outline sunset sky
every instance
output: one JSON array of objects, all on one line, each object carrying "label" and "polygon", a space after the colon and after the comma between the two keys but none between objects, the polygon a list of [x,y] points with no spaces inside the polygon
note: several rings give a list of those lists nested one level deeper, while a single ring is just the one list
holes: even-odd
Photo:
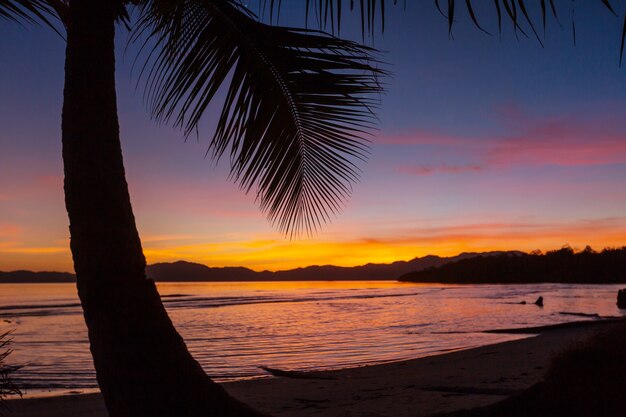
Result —
[{"label": "sunset sky", "polygon": [[[275,270],[315,264],[351,265],[409,259],[428,254],[453,255],[463,251],[556,249],[565,244],[580,248],[588,244],[597,249],[626,245],[626,66],[618,67],[622,18],[611,16],[599,1],[576,3],[576,46],[572,40],[570,7],[562,8],[561,29],[554,19],[549,19],[544,49],[532,38],[517,40],[507,24],[501,37],[485,35],[473,27],[463,9],[450,39],[446,20],[439,15],[432,2],[408,1],[406,13],[399,7],[388,12],[386,30],[372,40],[393,73],[380,110],[380,128],[372,138],[371,156],[344,212],[314,237],[290,240],[275,230],[258,210],[253,195],[246,195],[227,179],[227,160],[217,165],[204,157],[215,116],[207,115],[197,141],[195,136],[185,142],[180,132],[151,122],[131,74],[133,48],[124,55],[126,32],[120,28],[118,47],[118,103],[126,169],[137,221],[148,263],[183,259],[213,266],[246,266],[256,270]],[[62,100],[64,40],[45,28],[0,22],[0,270],[26,269],[71,271],[68,223],[63,201],[60,126]],[[490,4],[477,12],[489,30],[497,32],[497,24]],[[295,1],[282,13],[286,23],[302,22],[304,12],[294,7]],[[342,35],[355,36],[357,32],[346,27]]]}]

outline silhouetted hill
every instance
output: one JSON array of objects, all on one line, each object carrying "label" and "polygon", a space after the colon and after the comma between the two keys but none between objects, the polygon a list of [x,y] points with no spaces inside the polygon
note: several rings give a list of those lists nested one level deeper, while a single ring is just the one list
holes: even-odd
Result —
[{"label": "silhouetted hill", "polygon": [[504,252],[490,252],[488,253],[464,253],[451,257],[442,257],[431,255],[407,261],[399,261],[389,264],[369,264],[353,267],[342,267],[330,265],[320,266],[311,266],[289,270],[272,272],[268,271],[257,272],[241,267],[214,268],[200,264],[181,261],[170,263],[160,263],[147,266],[147,275],[158,282],[170,281],[314,281],[337,280],[396,280],[398,276],[402,275],[408,272],[431,267],[436,267],[447,263],[477,256],[492,256],[501,254]]},{"label": "silhouetted hill", "polygon": [[147,276],[157,282],[192,281],[252,281],[257,280],[257,275],[264,273],[259,273],[247,268],[241,267],[211,267],[201,264],[182,261],[178,261],[173,263],[158,263],[147,266],[146,271]]},{"label": "silhouetted hill", "polygon": [[[191,281],[200,282],[223,281],[310,281],[343,280],[396,280],[398,276],[414,271],[432,267],[437,267],[447,263],[479,256],[496,256],[505,252],[489,252],[487,253],[464,253],[451,257],[442,257],[431,255],[407,261],[399,261],[388,264],[376,264],[372,263],[354,267],[342,267],[330,265],[320,266],[312,266],[276,272],[266,271],[258,272],[242,267],[209,267],[205,265],[183,261],[168,263],[159,263],[147,266],[146,272],[149,277],[158,282],[180,282]],[[55,282],[75,282],[74,274],[53,272],[12,271],[14,272],[0,272],[0,283],[32,283]]]},{"label": "silhouetted hill", "polygon": [[599,253],[595,252],[588,246],[583,252],[575,253],[569,246],[564,248],[542,254],[508,253],[489,257],[479,256],[450,263],[437,267],[433,267],[411,272],[400,276],[399,281],[434,283],[455,283],[466,284],[489,283],[592,283],[596,284],[605,283],[626,283],[626,247],[619,249],[606,249]]},{"label": "silhouetted hill", "polygon": [[54,272],[37,272],[22,270],[17,271],[5,272],[0,271],[0,283],[44,283],[75,282],[75,277],[72,273]]}]

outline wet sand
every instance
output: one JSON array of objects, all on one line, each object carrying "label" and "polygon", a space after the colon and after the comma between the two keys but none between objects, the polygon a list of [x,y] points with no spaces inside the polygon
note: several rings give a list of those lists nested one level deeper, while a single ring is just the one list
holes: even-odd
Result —
[{"label": "wet sand", "polygon": [[[352,417],[363,416],[416,417],[491,404],[540,381],[553,355],[573,344],[615,325],[615,320],[579,322],[575,325],[542,327],[531,330],[540,334],[535,337],[406,361],[334,371],[312,373],[308,375],[298,374],[298,378],[280,377],[227,383],[223,386],[235,397],[255,408],[277,417]],[[8,417],[106,417],[103,399],[98,393],[8,401]],[[505,329],[500,332],[528,333],[528,329]]]}]

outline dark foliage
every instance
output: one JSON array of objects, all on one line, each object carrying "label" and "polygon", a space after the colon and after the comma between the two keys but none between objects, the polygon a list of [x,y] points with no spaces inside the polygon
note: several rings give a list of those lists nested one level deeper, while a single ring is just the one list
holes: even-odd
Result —
[{"label": "dark foliage", "polygon": [[12,351],[8,347],[10,340],[8,337],[10,333],[0,334],[0,412],[5,398],[9,396],[17,395],[21,396],[21,392],[18,386],[11,379],[12,374],[17,368],[13,366],[6,365],[5,361]]},{"label": "dark foliage", "polygon": [[437,268],[430,268],[420,271],[411,272],[400,277],[399,281],[452,283],[538,283],[542,282],[557,283],[621,283],[626,282],[626,246],[619,249],[605,249],[598,254],[588,247],[582,252],[576,253],[569,247],[565,247],[559,250],[551,251],[544,254],[537,253],[527,254],[519,252],[487,257],[482,256],[447,264]]}]

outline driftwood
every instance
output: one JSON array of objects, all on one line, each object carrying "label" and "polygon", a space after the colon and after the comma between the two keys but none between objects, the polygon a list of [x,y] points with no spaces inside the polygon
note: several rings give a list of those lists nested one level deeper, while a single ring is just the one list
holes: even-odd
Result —
[{"label": "driftwood", "polygon": [[262,366],[258,367],[264,370],[272,375],[279,377],[283,377],[301,379],[327,379],[325,380],[337,379],[332,377],[321,375],[318,373],[314,372],[292,371],[284,370]]}]

